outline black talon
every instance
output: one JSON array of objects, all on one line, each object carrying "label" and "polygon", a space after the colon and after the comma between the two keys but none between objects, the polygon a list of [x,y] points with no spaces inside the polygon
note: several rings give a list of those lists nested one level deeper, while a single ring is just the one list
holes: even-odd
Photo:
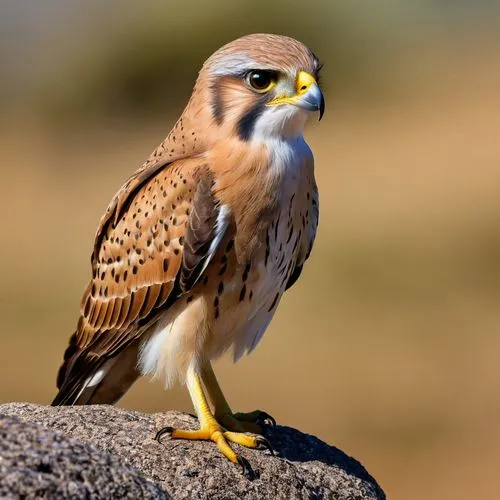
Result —
[{"label": "black talon", "polygon": [[246,458],[239,456],[237,456],[238,463],[242,468],[242,472],[245,477],[249,480],[251,481],[255,479],[255,473],[252,468],[250,464]]},{"label": "black talon", "polygon": [[154,439],[160,443],[161,443],[161,439],[164,434],[171,434],[174,430],[174,428],[172,427],[167,426],[159,430],[156,434]]},{"label": "black talon", "polygon": [[269,424],[273,426],[276,426],[277,424],[276,420],[270,415],[268,415],[267,418]]},{"label": "black talon", "polygon": [[266,412],[261,411],[257,423],[263,423],[269,425],[276,426],[276,420],[271,415]]},{"label": "black talon", "polygon": [[275,455],[274,450],[271,445],[269,441],[265,438],[261,436],[256,436],[256,440],[258,444],[258,449],[268,449],[273,457]]}]

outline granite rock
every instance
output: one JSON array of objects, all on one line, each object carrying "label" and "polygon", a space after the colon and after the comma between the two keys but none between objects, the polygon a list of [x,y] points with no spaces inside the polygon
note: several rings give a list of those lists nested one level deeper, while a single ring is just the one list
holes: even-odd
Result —
[{"label": "granite rock", "polygon": [[0,406],[0,485],[0,497],[16,498],[15,493],[33,498],[44,491],[47,499],[57,494],[57,498],[145,498],[206,499],[293,499],[384,500],[386,495],[359,462],[337,449],[312,436],[285,426],[266,427],[266,436],[278,455],[273,457],[269,451],[253,450],[235,446],[235,450],[250,461],[255,476],[253,480],[243,477],[240,468],[227,461],[211,442],[173,440],[166,437],[161,444],[153,439],[158,429],[167,426],[195,429],[198,421],[192,416],[176,412],[148,414],[120,409],[112,406],[53,407],[24,403],[9,403]]}]

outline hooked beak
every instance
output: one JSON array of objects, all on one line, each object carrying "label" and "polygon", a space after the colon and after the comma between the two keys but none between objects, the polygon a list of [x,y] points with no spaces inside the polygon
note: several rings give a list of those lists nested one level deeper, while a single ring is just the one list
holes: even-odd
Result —
[{"label": "hooked beak", "polygon": [[320,121],[324,113],[325,107],[324,97],[314,77],[305,71],[300,71],[297,77],[296,84],[296,96],[293,103],[309,111],[319,111],[319,119]]},{"label": "hooked beak", "polygon": [[299,107],[308,111],[319,111],[319,121],[322,117],[325,109],[325,104],[323,95],[314,77],[306,71],[300,71],[297,76],[295,83],[295,93],[292,95],[279,95],[266,104],[267,106],[271,106],[283,104],[290,104]]}]

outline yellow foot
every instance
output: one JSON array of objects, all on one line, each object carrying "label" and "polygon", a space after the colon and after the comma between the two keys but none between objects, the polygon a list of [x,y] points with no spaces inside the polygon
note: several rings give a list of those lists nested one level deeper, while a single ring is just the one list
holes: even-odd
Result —
[{"label": "yellow foot", "polygon": [[225,429],[237,432],[248,432],[256,434],[263,434],[264,429],[264,425],[276,425],[275,419],[267,413],[260,410],[256,410],[248,413],[222,413],[216,416],[217,421],[221,423]]},{"label": "yellow foot", "polygon": [[162,429],[156,434],[155,438],[159,443],[164,435],[168,434],[174,439],[201,440],[213,441],[217,446],[221,453],[232,462],[241,465],[245,476],[249,478],[253,478],[254,474],[248,461],[235,453],[229,444],[230,442],[250,448],[260,449],[267,448],[273,454],[273,450],[269,442],[263,436],[251,436],[238,432],[228,431],[216,423],[201,428],[195,431],[176,429],[170,427],[166,427]]}]

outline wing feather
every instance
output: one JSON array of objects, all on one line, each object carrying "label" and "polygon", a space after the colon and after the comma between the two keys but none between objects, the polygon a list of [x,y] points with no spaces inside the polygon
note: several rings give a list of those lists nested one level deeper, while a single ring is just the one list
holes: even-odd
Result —
[{"label": "wing feather", "polygon": [[163,308],[167,308],[182,294],[194,286],[215,253],[229,224],[228,209],[223,210],[213,193],[214,180],[209,166],[194,158],[178,160],[171,164],[155,165],[151,171],[141,170],[137,176],[129,179],[113,199],[98,228],[92,259],[93,276],[84,294],[77,330],[73,337],[58,378],[59,393],[53,404],[76,404],[89,379],[106,360],[123,350],[157,320]]}]

